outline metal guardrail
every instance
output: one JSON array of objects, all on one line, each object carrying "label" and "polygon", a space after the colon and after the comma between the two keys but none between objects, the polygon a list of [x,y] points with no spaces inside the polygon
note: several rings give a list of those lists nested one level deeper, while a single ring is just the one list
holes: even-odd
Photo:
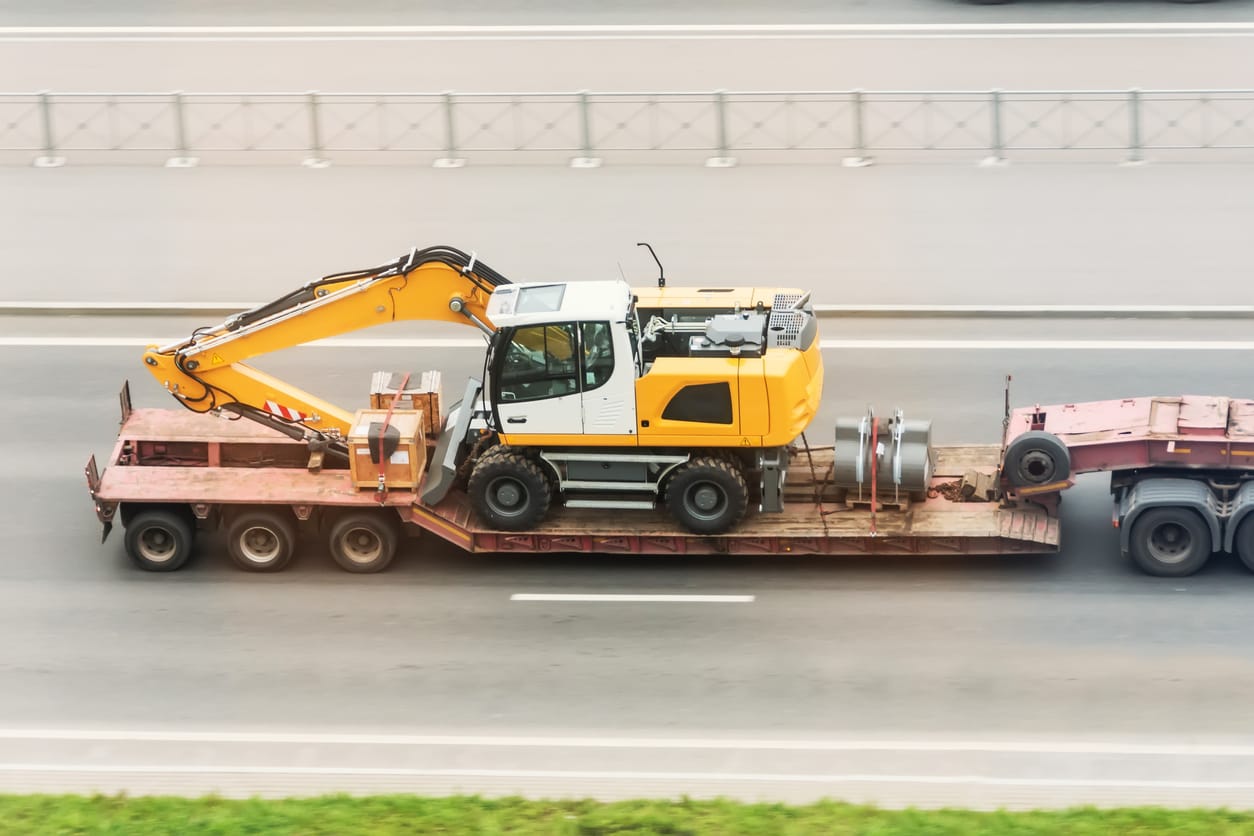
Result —
[{"label": "metal guardrail", "polygon": [[30,152],[37,165],[58,165],[77,152],[165,152],[173,165],[192,165],[198,157],[226,152],[279,155],[299,153],[306,165],[321,166],[337,155],[423,154],[438,166],[453,167],[478,154],[558,152],[573,155],[573,165],[593,166],[609,155],[645,152],[704,152],[710,165],[731,165],[738,154],[797,152],[837,153],[850,165],[869,161],[874,155],[895,152],[968,152],[996,162],[1022,152],[1106,153],[1134,163],[1151,151],[1196,150],[1254,151],[1254,90],[1132,90],[1100,91],[936,91],[545,93],[356,94],[352,93],[0,93],[0,152]]}]

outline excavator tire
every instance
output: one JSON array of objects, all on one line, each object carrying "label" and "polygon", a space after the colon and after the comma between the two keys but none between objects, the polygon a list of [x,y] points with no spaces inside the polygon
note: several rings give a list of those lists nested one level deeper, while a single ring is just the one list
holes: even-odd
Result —
[{"label": "excavator tire", "polygon": [[689,531],[700,534],[720,534],[729,530],[743,517],[747,507],[748,489],[740,469],[732,461],[712,456],[700,456],[679,467],[667,482],[665,490],[665,503],[671,514]]},{"label": "excavator tire", "polygon": [[494,528],[511,531],[527,530],[538,524],[546,515],[552,499],[552,487],[537,461],[507,447],[497,447],[488,451],[479,458],[469,478],[468,492],[476,511]]}]

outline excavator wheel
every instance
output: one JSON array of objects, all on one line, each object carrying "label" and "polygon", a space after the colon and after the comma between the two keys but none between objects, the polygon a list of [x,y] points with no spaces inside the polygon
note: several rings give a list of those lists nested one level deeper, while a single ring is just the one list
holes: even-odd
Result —
[{"label": "excavator wheel", "polygon": [[473,469],[469,480],[468,491],[475,509],[492,527],[504,530],[519,531],[534,527],[545,517],[552,498],[552,487],[537,461],[506,447],[495,447],[481,456]]},{"label": "excavator wheel", "polygon": [[693,459],[676,470],[668,481],[665,490],[665,503],[671,514],[688,530],[700,534],[721,534],[733,527],[743,516],[747,508],[748,489],[740,469],[732,462],[722,458],[704,456]]}]

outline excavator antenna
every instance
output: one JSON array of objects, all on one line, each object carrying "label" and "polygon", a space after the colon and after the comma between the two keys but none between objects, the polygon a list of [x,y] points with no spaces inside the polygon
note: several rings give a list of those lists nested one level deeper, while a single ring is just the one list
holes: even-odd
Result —
[{"label": "excavator antenna", "polygon": [[657,264],[659,268],[658,287],[663,289],[665,286],[664,270],[659,258],[657,256],[651,245],[646,242],[638,242],[636,246],[643,246],[647,248]]}]

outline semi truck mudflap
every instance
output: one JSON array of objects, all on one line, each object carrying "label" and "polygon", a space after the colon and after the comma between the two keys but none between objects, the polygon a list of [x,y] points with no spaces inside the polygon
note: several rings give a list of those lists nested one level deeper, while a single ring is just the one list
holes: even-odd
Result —
[{"label": "semi truck mudflap", "polygon": [[85,469],[85,474],[90,494],[94,502],[97,516],[103,526],[101,542],[105,542],[112,529],[112,520],[117,508],[116,503],[102,502],[97,498],[101,481],[101,476],[94,454],[89,459]]},{"label": "semi truck mudflap", "polygon": [[481,394],[482,382],[472,378],[468,381],[462,400],[451,407],[442,433],[439,438],[419,497],[424,505],[433,506],[443,500],[453,486],[456,476],[459,456],[468,438],[470,424]]}]

